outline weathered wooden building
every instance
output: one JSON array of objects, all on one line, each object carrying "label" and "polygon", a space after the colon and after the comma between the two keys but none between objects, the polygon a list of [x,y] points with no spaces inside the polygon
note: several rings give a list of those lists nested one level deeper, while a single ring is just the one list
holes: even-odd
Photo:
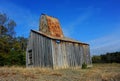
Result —
[{"label": "weathered wooden building", "polygon": [[40,24],[39,31],[31,30],[29,39],[26,54],[26,66],[29,67],[49,67],[55,69],[61,68],[76,67],[81,67],[82,64],[85,63],[88,65],[91,65],[91,61],[90,52],[89,44],[80,42],[69,38],[65,37],[60,26],[58,19],[52,17],[44,14],[42,14],[40,20]]}]

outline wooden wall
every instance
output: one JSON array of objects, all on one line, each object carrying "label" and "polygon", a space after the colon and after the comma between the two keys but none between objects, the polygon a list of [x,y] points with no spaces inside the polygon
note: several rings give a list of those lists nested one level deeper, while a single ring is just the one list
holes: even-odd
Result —
[{"label": "wooden wall", "polygon": [[[32,50],[32,57],[33,65],[31,66],[36,67],[53,67],[53,65],[52,61],[53,63],[52,58],[52,52],[51,43],[51,39],[48,38],[33,32],[31,32],[31,36],[30,41],[32,40],[32,42],[29,42],[28,47],[28,52],[30,50]],[[27,56],[26,62],[29,63],[27,61],[29,60],[28,57],[28,53],[27,51]],[[29,46],[29,45],[32,47],[31,49]]]},{"label": "wooden wall", "polygon": [[88,64],[90,64],[90,59],[91,61],[90,56],[89,47],[88,45],[84,45],[76,43],[72,43],[63,41],[60,41],[60,43],[57,43],[56,40],[53,40],[52,43],[52,50],[53,54],[52,52],[53,56],[53,65],[55,69],[62,68],[74,67],[72,68],[77,67],[81,67],[84,62]]},{"label": "wooden wall", "polygon": [[[34,32],[31,32],[31,33],[28,44],[27,49],[26,56],[27,54],[26,59],[26,66],[31,67],[50,67],[56,69],[63,68],[74,67],[72,68],[77,67],[81,67],[84,62],[88,64],[88,65],[91,64],[91,60],[90,53],[89,45],[85,45],[78,43],[66,42],[66,41],[51,39],[49,38]],[[27,51],[32,50],[32,60],[33,64],[31,65],[29,65],[29,52]],[[60,42],[57,42],[58,41]]]},{"label": "wooden wall", "polygon": [[92,64],[90,54],[90,49],[88,45],[82,45],[83,49],[84,52],[82,53],[84,54],[83,57],[84,59],[83,60],[86,64],[91,65]]},{"label": "wooden wall", "polygon": [[31,67],[30,66],[32,67],[32,65],[27,65],[30,63],[29,54],[29,49],[30,51],[33,47],[32,43],[33,45],[33,36],[31,32],[30,35],[30,36],[28,40],[26,53],[26,66],[29,67],[27,66]]}]

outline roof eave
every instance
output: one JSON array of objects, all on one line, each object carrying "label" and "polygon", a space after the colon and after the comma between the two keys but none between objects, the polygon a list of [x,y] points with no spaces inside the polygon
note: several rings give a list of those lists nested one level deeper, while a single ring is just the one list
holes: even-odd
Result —
[{"label": "roof eave", "polygon": [[39,32],[31,29],[31,31],[36,33],[39,34],[40,34],[51,39],[56,40],[60,40],[68,42],[77,43],[85,45],[89,45],[89,44],[81,42],[75,41],[73,41],[69,40],[58,37],[53,37],[49,35],[47,35],[39,31]]}]

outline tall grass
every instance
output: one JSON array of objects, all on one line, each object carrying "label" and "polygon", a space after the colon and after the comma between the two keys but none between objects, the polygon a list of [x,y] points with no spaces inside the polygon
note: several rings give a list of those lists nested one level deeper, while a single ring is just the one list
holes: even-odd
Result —
[{"label": "tall grass", "polygon": [[14,66],[10,67],[4,66],[6,67],[0,67],[0,81],[120,81],[120,64],[116,64],[112,63],[114,64],[93,64],[93,67],[88,69],[64,69],[54,70],[47,68],[29,68]]}]

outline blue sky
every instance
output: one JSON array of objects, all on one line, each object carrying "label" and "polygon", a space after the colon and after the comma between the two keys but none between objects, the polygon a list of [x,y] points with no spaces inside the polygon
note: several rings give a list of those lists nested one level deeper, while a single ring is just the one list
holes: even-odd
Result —
[{"label": "blue sky", "polygon": [[82,42],[86,42],[90,44],[90,50],[92,55],[105,53],[108,52],[120,51],[120,0],[0,0],[0,12],[6,13],[7,15],[17,23],[17,25],[15,29],[16,33],[17,36],[21,36],[28,37],[30,32],[30,29],[38,30],[39,22],[39,20],[41,13],[49,14],[47,15],[53,16],[59,19],[59,20],[65,36],[78,40]]}]

